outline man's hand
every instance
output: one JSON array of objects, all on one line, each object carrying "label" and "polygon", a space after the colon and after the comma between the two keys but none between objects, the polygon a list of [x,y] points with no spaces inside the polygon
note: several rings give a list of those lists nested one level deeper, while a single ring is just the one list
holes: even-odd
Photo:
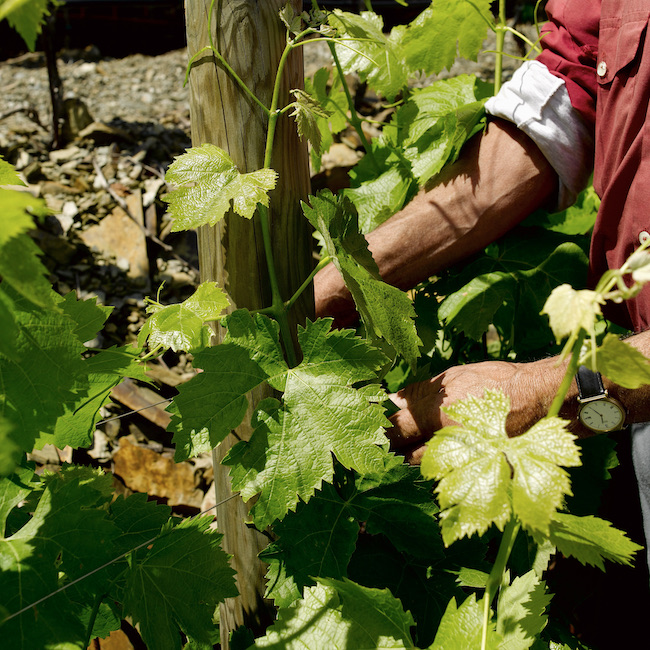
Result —
[{"label": "man's hand", "polygon": [[401,410],[390,418],[394,427],[387,432],[393,449],[403,454],[410,464],[419,464],[425,449],[425,444],[437,430],[454,423],[440,409],[468,396],[482,397],[485,389],[500,389],[510,398],[511,408],[506,425],[508,434],[512,436],[522,434],[546,414],[564,373],[565,365],[555,366],[555,359],[545,359],[537,362],[519,363],[492,361],[453,367],[430,380],[409,385],[391,398]]}]

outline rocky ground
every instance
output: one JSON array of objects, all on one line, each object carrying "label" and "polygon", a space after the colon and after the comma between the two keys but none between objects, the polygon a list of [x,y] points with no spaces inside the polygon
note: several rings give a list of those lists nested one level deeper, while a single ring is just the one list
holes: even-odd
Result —
[{"label": "rocky ground", "polygon": [[[67,145],[52,151],[51,111],[47,77],[42,54],[30,54],[0,63],[0,86],[3,90],[0,112],[0,154],[20,171],[33,194],[43,197],[53,214],[35,233],[56,288],[61,294],[73,290],[81,298],[96,296],[101,303],[115,308],[102,335],[88,345],[106,347],[131,341],[144,321],[144,299],[164,283],[161,298],[166,304],[187,298],[198,281],[196,246],[193,234],[172,234],[162,195],[166,190],[163,174],[172,160],[190,146],[188,91],[183,86],[187,56],[184,49],[153,57],[135,54],[122,59],[104,58],[94,47],[83,51],[61,53],[58,66],[73,125]],[[107,420],[97,430],[94,447],[88,451],[46,449],[35,456],[45,466],[72,460],[102,465],[119,476],[121,488],[150,493],[185,513],[195,513],[209,505],[213,497],[210,486],[212,471],[209,459],[174,465],[169,434],[164,431],[169,418],[161,401],[174,396],[177,385],[192,375],[186,357],[169,354],[151,369],[154,389],[126,382],[113,392],[114,405],[104,411]],[[325,166],[335,170],[353,163],[362,155],[354,150],[355,138],[344,138],[334,148]],[[327,49],[320,44],[304,48],[307,75],[329,62]],[[474,72],[486,78],[493,66],[489,53],[477,64],[459,63],[451,73]],[[109,419],[143,407],[149,407],[129,417]],[[517,44],[510,42],[511,51],[518,53]]]}]

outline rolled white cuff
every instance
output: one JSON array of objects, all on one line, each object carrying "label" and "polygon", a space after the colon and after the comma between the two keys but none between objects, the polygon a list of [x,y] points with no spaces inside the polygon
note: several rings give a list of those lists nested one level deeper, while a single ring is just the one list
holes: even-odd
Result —
[{"label": "rolled white cuff", "polygon": [[572,106],[564,81],[550,73],[546,66],[536,61],[528,61],[516,70],[511,80],[505,83],[495,97],[490,98],[486,104],[486,109],[491,115],[511,121],[533,140],[558,174],[560,183],[557,209],[564,209],[574,202],[578,193],[586,186],[592,171],[594,143],[590,128],[586,125],[581,116]]}]

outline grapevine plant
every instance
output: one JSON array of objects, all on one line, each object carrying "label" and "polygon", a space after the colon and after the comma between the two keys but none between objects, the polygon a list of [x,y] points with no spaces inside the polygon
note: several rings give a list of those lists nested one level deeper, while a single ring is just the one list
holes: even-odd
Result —
[{"label": "grapevine plant", "polygon": [[[0,317],[0,635],[11,648],[84,648],[130,618],[150,649],[213,647],[216,604],[236,593],[232,571],[206,516],[180,521],[142,495],[113,499],[110,477],[99,470],[72,466],[38,477],[24,454],[46,443],[76,448],[88,446],[111,389],[127,376],[146,382],[145,361],[170,349],[190,352],[200,373],[182,387],[170,408],[177,461],[217,447],[245,417],[249,391],[266,382],[276,393],[256,406],[251,439],[235,444],[224,460],[240,498],[256,500],[250,511],[252,524],[273,538],[262,557],[268,564],[268,596],[278,607],[277,620],[262,638],[237,635],[238,648],[565,648],[547,627],[549,600],[543,575],[555,550],[602,569],[606,560],[628,564],[639,547],[603,519],[573,515],[567,508],[572,491],[567,469],[581,465],[579,447],[558,413],[577,363],[586,363],[626,388],[650,382],[650,365],[637,351],[611,334],[601,337],[600,308],[603,301],[627,299],[650,277],[650,254],[641,249],[619,270],[609,272],[594,291],[572,289],[567,281],[585,270],[584,240],[595,199],[589,190],[567,214],[534,217],[527,227],[544,228],[533,255],[516,232],[467,264],[419,288],[415,300],[382,282],[363,235],[396,211],[458,154],[464,142],[483,128],[486,88],[473,77],[462,76],[415,90],[408,83],[415,74],[433,74],[451,66],[457,54],[475,58],[489,27],[501,37],[507,28],[502,10],[496,24],[487,0],[437,0],[413,22],[385,34],[381,18],[369,10],[358,15],[317,9],[297,16],[288,5],[277,18],[286,26],[287,42],[274,85],[279,89],[286,55],[317,37],[331,44],[335,70],[319,70],[288,106],[261,106],[269,118],[265,168],[242,175],[225,152],[208,143],[189,150],[172,163],[165,178],[175,188],[166,196],[176,231],[216,223],[231,210],[242,218],[261,220],[273,299],[270,307],[254,312],[242,308],[224,316],[229,297],[215,283],[205,282],[183,303],[165,306],[152,299],[136,346],[90,352],[84,345],[103,325],[111,309],[53,292],[28,232],[45,211],[43,202],[13,188],[22,182],[7,161],[0,166]],[[308,320],[297,329],[298,355],[294,351],[288,313],[313,276],[292,297],[278,294],[267,205],[277,177],[271,168],[276,121],[290,118],[311,144],[313,166],[348,122],[358,130],[367,153],[351,174],[352,187],[338,195],[323,191],[306,201],[303,213],[318,232],[325,254],[316,269],[333,260],[352,293],[363,323],[360,332],[333,329],[331,319]],[[493,358],[522,358],[546,347],[554,335],[569,361],[566,377],[548,415],[517,439],[506,435],[507,397],[495,390],[457,402],[447,409],[456,424],[439,431],[429,443],[420,469],[408,466],[387,447],[388,388],[430,372],[438,364],[462,361],[476,349]],[[367,141],[343,76],[354,71],[397,109],[378,139]],[[523,312],[536,314],[545,312],[524,337],[516,325]],[[247,93],[251,92],[211,43],[206,46]],[[227,332],[218,347],[209,345],[214,320]],[[526,561],[511,562],[519,546],[527,548]]]}]

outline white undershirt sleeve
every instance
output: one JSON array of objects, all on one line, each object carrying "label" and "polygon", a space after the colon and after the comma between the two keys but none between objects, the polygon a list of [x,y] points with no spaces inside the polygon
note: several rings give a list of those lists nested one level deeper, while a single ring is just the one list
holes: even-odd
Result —
[{"label": "white undershirt sleeve", "polygon": [[577,195],[587,184],[592,171],[594,143],[590,128],[586,125],[581,116],[572,106],[564,81],[550,73],[546,66],[536,61],[530,61],[523,64],[501,88],[498,94],[486,102],[486,110],[491,115],[511,121],[533,140],[558,174],[560,183],[557,209],[564,209],[573,203]]}]

